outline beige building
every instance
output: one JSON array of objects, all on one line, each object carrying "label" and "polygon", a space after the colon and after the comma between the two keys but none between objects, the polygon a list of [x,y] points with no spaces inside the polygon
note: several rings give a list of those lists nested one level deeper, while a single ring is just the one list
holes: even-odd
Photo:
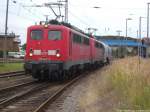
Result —
[{"label": "beige building", "polygon": [[10,51],[19,51],[19,45],[21,42],[19,38],[19,35],[16,35],[13,33],[6,35],[6,49],[5,46],[5,35],[4,34],[0,34],[0,51],[5,51],[3,50]]},{"label": "beige building", "polygon": [[[8,55],[8,52],[18,52],[19,50],[19,45],[21,42],[19,38],[19,35],[14,35],[16,34],[12,33],[7,35],[1,34],[0,35],[0,58],[3,58],[4,54],[4,52],[5,50]],[[5,41],[6,38],[6,43]]]}]

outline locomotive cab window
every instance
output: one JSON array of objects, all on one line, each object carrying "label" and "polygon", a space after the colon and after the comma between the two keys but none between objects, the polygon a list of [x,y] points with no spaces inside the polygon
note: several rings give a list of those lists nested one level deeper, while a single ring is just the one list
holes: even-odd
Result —
[{"label": "locomotive cab window", "polygon": [[38,40],[42,39],[42,31],[40,30],[35,30],[31,31],[31,39],[36,40]]},{"label": "locomotive cab window", "polygon": [[51,40],[61,40],[61,31],[54,30],[56,31],[52,30],[54,31],[49,31],[48,34],[48,39]]}]

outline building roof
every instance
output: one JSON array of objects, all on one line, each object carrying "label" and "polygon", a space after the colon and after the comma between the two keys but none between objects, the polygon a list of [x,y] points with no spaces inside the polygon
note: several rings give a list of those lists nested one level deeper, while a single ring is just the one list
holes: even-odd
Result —
[{"label": "building roof", "polygon": [[12,38],[19,37],[19,35],[15,35],[14,33],[10,33],[6,35],[4,33],[0,33],[0,38],[4,38],[6,36],[8,38]]},{"label": "building roof", "polygon": [[112,46],[134,46],[132,47],[136,46],[135,47],[140,45],[141,46],[146,47],[145,43],[143,46],[141,42],[138,42],[130,40],[100,40],[102,41],[106,44]]},{"label": "building roof", "polygon": [[120,36],[111,36],[107,35],[109,36],[96,36],[95,35],[96,39],[100,40],[98,39],[110,39],[114,40],[112,39],[116,40],[120,39],[121,40],[125,39],[130,40],[135,40],[136,42],[137,38],[128,37]]},{"label": "building roof", "polygon": [[138,39],[129,37],[127,38],[119,36],[120,37],[112,36],[96,36],[97,39],[104,42],[106,44],[110,46],[128,46],[135,47],[140,46],[147,47],[147,45],[145,44],[142,45],[141,41],[140,43]]}]

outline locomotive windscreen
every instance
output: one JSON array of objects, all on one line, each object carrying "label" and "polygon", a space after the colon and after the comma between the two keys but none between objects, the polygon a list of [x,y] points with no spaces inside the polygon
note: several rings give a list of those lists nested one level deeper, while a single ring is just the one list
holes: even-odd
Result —
[{"label": "locomotive windscreen", "polygon": [[31,31],[31,39],[36,40],[38,40],[42,39],[42,31],[40,30],[35,30]]},{"label": "locomotive windscreen", "polygon": [[54,30],[56,31],[52,30],[54,31],[49,31],[48,34],[48,39],[51,40],[61,40],[61,31]]}]

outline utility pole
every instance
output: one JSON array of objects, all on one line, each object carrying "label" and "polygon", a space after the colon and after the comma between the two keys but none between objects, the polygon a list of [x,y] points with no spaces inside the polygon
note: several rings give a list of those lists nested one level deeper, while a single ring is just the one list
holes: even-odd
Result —
[{"label": "utility pole", "polygon": [[4,42],[4,46],[3,57],[6,62],[7,56],[7,39],[8,25],[8,10],[9,4],[9,0],[7,0],[6,9],[6,13],[5,26],[5,33]]},{"label": "utility pole", "polygon": [[[141,56],[141,21],[142,17],[140,15],[139,20],[139,58]],[[139,59],[139,60],[140,60],[141,59]],[[140,64],[140,61],[139,62]]]},{"label": "utility pole", "polygon": [[[150,3],[147,3],[148,7],[147,5],[147,40],[149,37],[149,5]],[[148,57],[148,53],[146,52],[146,57]],[[147,51],[147,49],[145,50]]]},{"label": "utility pole", "polygon": [[126,32],[125,39],[126,43],[125,46],[125,55],[126,57],[128,55],[127,50],[127,46],[128,48],[127,43],[128,37],[127,39],[128,35],[128,21],[133,19],[131,18],[126,18]]},{"label": "utility pole", "polygon": [[147,38],[149,38],[149,5],[150,3],[147,3],[148,7],[147,5]]},{"label": "utility pole", "polygon": [[141,43],[141,21],[142,17],[140,15],[139,20],[139,41],[138,52],[139,64],[139,69],[140,71],[140,66],[141,60],[140,56],[142,56],[142,52]]},{"label": "utility pole", "polygon": [[68,23],[68,0],[64,1],[66,2],[65,7],[65,22]]}]

